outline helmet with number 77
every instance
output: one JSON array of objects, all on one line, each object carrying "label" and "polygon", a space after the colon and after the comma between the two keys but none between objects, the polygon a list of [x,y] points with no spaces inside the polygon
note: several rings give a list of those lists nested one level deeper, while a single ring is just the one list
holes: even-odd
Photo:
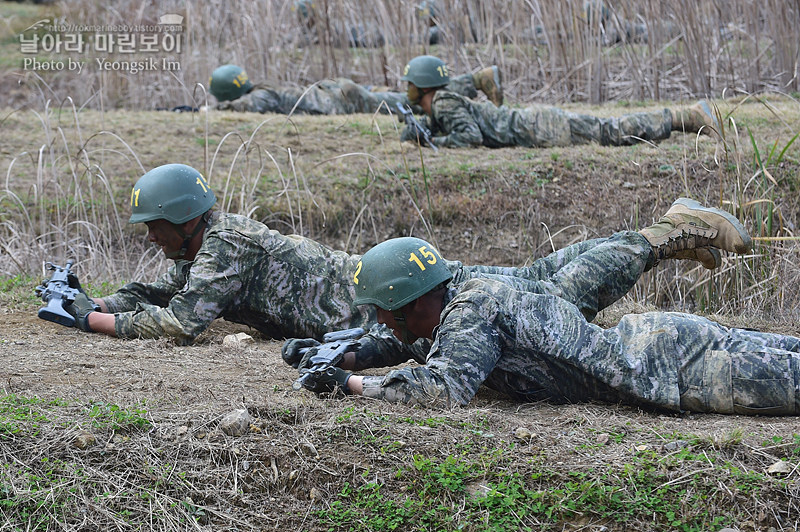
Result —
[{"label": "helmet with number 77", "polygon": [[431,244],[418,238],[410,237],[402,237],[388,240],[377,245],[365,253],[358,264],[353,280],[355,285],[356,296],[354,301],[355,305],[373,304],[385,310],[394,311],[424,295],[452,278],[452,274],[439,253]]},{"label": "helmet with number 77", "polygon": [[129,223],[134,224],[163,219],[175,224],[182,224],[207,212],[216,203],[216,197],[199,171],[185,164],[166,164],[153,169],[144,174],[133,187],[130,200],[131,206],[131,215]]}]

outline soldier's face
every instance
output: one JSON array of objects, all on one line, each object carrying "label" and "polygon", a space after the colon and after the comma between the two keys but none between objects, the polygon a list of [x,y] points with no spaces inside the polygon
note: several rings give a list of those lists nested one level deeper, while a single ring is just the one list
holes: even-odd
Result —
[{"label": "soldier's face", "polygon": [[148,230],[148,240],[159,246],[167,257],[171,256],[170,254],[180,251],[184,238],[180,236],[174,225],[166,220],[160,220],[154,220],[146,223]]},{"label": "soldier's face", "polygon": [[409,101],[412,105],[418,104],[422,96],[422,94],[418,87],[411,83],[409,81],[407,91],[407,97]]},{"label": "soldier's face", "polygon": [[391,329],[395,337],[402,341],[402,333],[399,329],[398,325],[394,318],[392,312],[388,311],[376,306],[377,314],[377,319],[378,323],[384,324]]},{"label": "soldier's face", "polygon": [[413,343],[417,338],[421,337],[422,325],[417,314],[412,310],[413,303],[401,308],[405,321],[401,323],[397,321],[393,313],[376,306],[378,322],[385,325],[391,329],[394,336],[403,343]]}]

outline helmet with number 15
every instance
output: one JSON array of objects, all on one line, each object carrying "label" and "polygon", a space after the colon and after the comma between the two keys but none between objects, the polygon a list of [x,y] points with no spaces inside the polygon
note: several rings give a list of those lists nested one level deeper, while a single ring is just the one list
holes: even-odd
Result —
[{"label": "helmet with number 15", "polygon": [[452,274],[439,253],[430,243],[410,236],[388,240],[375,246],[362,256],[353,279],[356,290],[355,305],[373,304],[387,311],[395,311],[425,294],[452,278]]},{"label": "helmet with number 15", "polygon": [[450,81],[448,68],[444,62],[437,57],[428,55],[414,57],[406,66],[401,80],[411,83],[420,89],[441,87],[447,85]]}]

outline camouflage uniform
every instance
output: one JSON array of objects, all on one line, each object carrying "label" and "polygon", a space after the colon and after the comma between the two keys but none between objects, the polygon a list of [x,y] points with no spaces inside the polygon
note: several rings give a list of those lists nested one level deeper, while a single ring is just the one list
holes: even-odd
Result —
[{"label": "camouflage uniform", "polygon": [[[233,101],[220,102],[216,107],[221,110],[231,109],[235,111],[250,112],[288,114],[294,110],[294,114],[336,115],[360,113],[371,114],[377,111],[384,114],[397,112],[396,104],[409,105],[408,99],[405,93],[387,91],[381,92],[374,92],[348,79],[341,78],[334,80],[324,80],[306,89],[297,87],[273,87],[266,85],[257,85],[248,93]],[[471,73],[452,78],[448,86],[450,90],[471,98],[478,97]],[[416,113],[421,114],[421,109],[416,108]]]},{"label": "camouflage uniform", "polygon": [[748,414],[793,415],[800,413],[800,338],[724,327],[705,318],[688,314],[657,312],[625,316],[616,327],[605,329],[587,322],[574,305],[559,297],[518,289],[523,282],[517,279],[514,286],[500,278],[484,279],[477,278],[448,290],[439,326],[425,365],[396,370],[383,377],[364,377],[364,396],[408,403],[463,405],[470,401],[482,383],[517,400],[532,401],[547,399],[559,402],[578,402],[596,399],[611,402],[621,401],[668,410]]},{"label": "camouflage uniform", "polygon": [[[448,264],[454,276],[450,283],[450,287],[457,287],[474,278],[498,279],[519,290],[556,296],[576,306],[587,321],[592,321],[598,312],[618,300],[632,288],[643,272],[651,267],[653,259],[649,242],[639,233],[624,230],[607,238],[590,240],[566,247],[534,262],[531,266],[518,268],[485,266],[465,266]],[[361,339],[354,369],[393,366],[412,360],[422,364],[426,362],[431,344],[422,338],[412,345],[402,344],[384,334],[371,333]]]},{"label": "camouflage uniform", "polygon": [[[427,117],[428,125],[434,137],[433,142],[440,147],[463,147],[483,145],[492,148],[512,146],[535,147],[567,146],[595,141],[602,145],[630,145],[645,140],[653,141],[669,138],[672,128],[672,116],[669,108],[662,111],[634,113],[615,118],[602,118],[574,113],[549,106],[535,106],[523,109],[512,109],[505,106],[497,107],[490,103],[472,101],[460,95],[444,90],[438,90],[434,96],[431,104],[432,116]],[[413,134],[407,126],[400,137],[404,140],[412,140]]]},{"label": "camouflage uniform", "polygon": [[203,242],[193,262],[177,261],[162,277],[152,284],[130,283],[104,300],[110,312],[116,313],[116,332],[119,337],[172,337],[183,343],[191,341],[219,317],[250,326],[274,338],[299,336],[318,337],[328,331],[362,325],[374,319],[374,311],[352,307],[352,275],[359,258],[330,249],[312,240],[295,235],[283,235],[258,222],[239,215],[215,214],[204,235]]},{"label": "camouflage uniform", "polygon": [[[598,23],[604,46],[619,43],[648,43],[648,28],[641,16],[637,15],[638,21],[632,21],[622,17],[615,11],[613,11],[603,2],[592,0],[584,3],[584,20],[593,27]],[[654,20],[650,23],[657,31],[663,42],[679,37],[681,33],[680,26],[668,20]]]},{"label": "camouflage uniform", "polygon": [[[238,215],[214,213],[194,262],[176,261],[162,277],[152,284],[131,283],[104,299],[109,311],[116,314],[116,335],[125,338],[171,337],[182,343],[189,343],[219,317],[250,326],[273,338],[296,337],[320,338],[328,331],[359,326],[367,327],[377,322],[372,306],[355,307],[352,277],[360,257],[333,250],[312,240],[296,235],[283,235],[254,220]],[[650,245],[638,233],[621,233],[608,239],[598,239],[569,246],[524,268],[465,266],[457,261],[447,262],[456,282],[462,282],[471,277],[496,274],[512,275],[539,280],[557,290],[562,277],[593,275],[597,287],[586,281],[588,289],[565,296],[579,304],[588,318],[629,290],[638,277],[650,253]],[[599,271],[580,270],[587,260],[575,262],[576,258],[597,247],[609,250]],[[382,326],[374,335],[387,345],[396,343]],[[406,355],[406,359],[424,356],[424,346]]]}]

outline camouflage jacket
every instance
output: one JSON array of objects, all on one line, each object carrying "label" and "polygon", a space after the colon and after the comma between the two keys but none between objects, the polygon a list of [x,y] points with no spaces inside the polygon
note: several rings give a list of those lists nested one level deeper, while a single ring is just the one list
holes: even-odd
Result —
[{"label": "camouflage jacket", "polygon": [[[506,106],[497,107],[488,102],[476,102],[457,94],[444,90],[440,90],[434,95],[431,106],[431,114],[427,119],[427,124],[434,137],[434,143],[440,147],[466,147],[483,145],[492,148],[513,146],[532,147],[566,146],[594,141],[604,145],[630,145],[646,140],[658,140],[670,137],[672,125],[671,114],[669,110],[628,114],[618,118],[602,118],[569,112],[550,106],[535,106],[519,109],[513,109]],[[408,138],[404,131],[403,138]]]},{"label": "camouflage jacket", "polygon": [[[204,234],[203,242],[194,261],[176,261],[163,276],[153,283],[130,283],[104,299],[109,311],[116,314],[116,334],[124,338],[148,338],[171,337],[182,343],[189,343],[219,317],[250,326],[273,338],[296,337],[320,338],[329,331],[359,326],[367,328],[376,323],[374,308],[370,306],[355,307],[352,277],[360,256],[333,250],[310,239],[296,235],[284,235],[254,220],[237,215],[215,213]],[[564,259],[559,255],[537,266],[544,271],[562,263]],[[449,261],[448,266],[457,278],[464,278],[462,262]],[[375,335],[391,344],[396,343],[383,327]],[[504,271],[508,269],[487,266],[473,268],[477,271]],[[424,356],[425,348],[412,351],[405,359]]]},{"label": "camouflage jacket", "polygon": [[375,323],[374,312],[370,307],[357,308],[353,306],[352,274],[360,257],[333,250],[312,240],[296,235],[283,235],[252,219],[232,214],[215,214],[204,235],[203,242],[193,262],[177,261],[162,277],[152,284],[131,283],[104,299],[110,311],[116,313],[116,332],[119,337],[172,337],[181,342],[190,342],[218,317],[248,325],[271,337],[320,337],[328,331]]},{"label": "camouflage jacket", "polygon": [[[459,263],[448,263],[454,275],[450,285],[455,288],[474,278],[499,279],[508,285],[520,290],[541,294],[554,295],[575,305],[587,321],[592,321],[599,311],[615,302],[630,290],[644,271],[652,265],[651,247],[648,241],[637,232],[623,231],[606,238],[589,240],[565,247],[524,267],[464,266]],[[381,335],[370,333],[360,341],[361,346],[356,359],[356,369],[392,366],[411,360],[424,364],[430,349],[430,342],[421,339],[411,346],[399,343],[381,331]]]},{"label": "camouflage jacket", "polygon": [[579,402],[588,400],[621,401],[675,411],[690,409],[699,412],[793,414],[800,412],[800,338],[726,328],[705,318],[687,314],[657,312],[625,316],[615,328],[603,329],[586,321],[575,306],[558,297],[520,290],[502,280],[479,278],[450,289],[425,365],[392,371],[384,377],[364,377],[364,395],[392,401],[450,406],[468,404],[482,383],[517,400],[532,401],[547,399],[559,402]]},{"label": "camouflage jacket", "polygon": [[[256,221],[237,215],[215,214],[204,234],[203,243],[194,262],[178,261],[159,279],[151,284],[131,283],[104,299],[109,311],[116,314],[116,332],[119,337],[172,337],[183,343],[190,342],[218,317],[248,325],[272,337],[321,337],[325,332],[357,326],[368,327],[376,323],[373,306],[354,307],[352,275],[361,256],[332,250],[312,240],[295,235],[285,236]],[[453,274],[453,284],[459,284],[473,276],[503,275],[541,282],[541,290],[560,294],[575,302],[588,319],[628,291],[638,278],[650,253],[649,244],[637,233],[623,232],[606,239],[596,239],[571,245],[525,267],[467,266],[458,261],[446,261]],[[391,365],[411,359],[424,361],[429,347],[423,343],[410,347],[401,346],[384,328],[372,333],[360,361],[360,368]]]}]

